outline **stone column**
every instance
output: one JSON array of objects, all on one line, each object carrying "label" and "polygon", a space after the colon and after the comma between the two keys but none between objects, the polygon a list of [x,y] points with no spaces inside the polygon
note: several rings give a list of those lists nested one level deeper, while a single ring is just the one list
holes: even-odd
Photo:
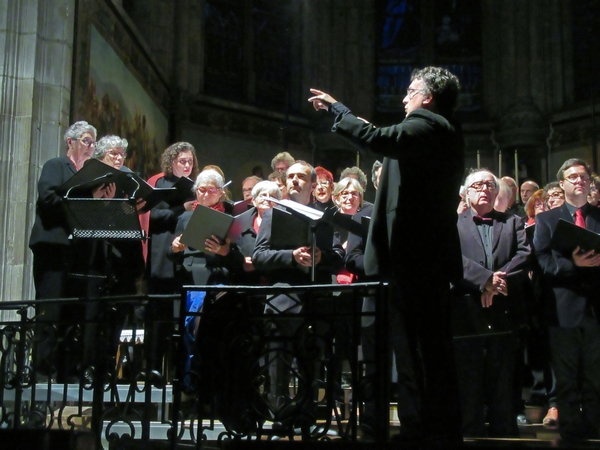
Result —
[{"label": "stone column", "polygon": [[495,121],[496,142],[504,154],[512,156],[517,149],[520,158],[529,168],[527,178],[534,178],[540,184],[547,182],[546,171],[547,140],[550,134],[549,116],[573,100],[570,21],[569,1],[563,0],[531,0],[524,2],[509,0],[483,0],[482,5],[483,53],[483,85],[485,108]]},{"label": "stone column", "polygon": [[45,161],[64,152],[63,134],[69,123],[69,116],[75,0],[0,0],[0,209],[3,213],[0,217],[0,301],[31,299],[35,296],[31,271],[32,255],[28,247],[29,234],[33,223],[37,193],[36,183],[42,166]]}]

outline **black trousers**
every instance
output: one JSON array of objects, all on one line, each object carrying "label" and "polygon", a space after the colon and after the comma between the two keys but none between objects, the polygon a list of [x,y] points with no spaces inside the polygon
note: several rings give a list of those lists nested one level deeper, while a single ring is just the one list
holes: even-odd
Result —
[{"label": "black trousers", "polygon": [[600,326],[594,318],[585,316],[579,326],[572,328],[566,328],[555,326],[549,328],[552,362],[556,377],[557,397],[557,405],[559,412],[559,430],[563,438],[598,439],[600,424]]},{"label": "black trousers", "polygon": [[398,374],[398,412],[401,425],[400,439],[409,441],[425,439],[449,443],[462,441],[460,402],[451,329],[449,284],[434,278],[427,271],[413,271],[410,277],[399,274],[393,277],[390,286],[389,323],[393,350],[396,356],[396,367]]},{"label": "black trousers", "polygon": [[516,418],[514,399],[514,368],[516,345],[515,337],[511,334],[487,336],[455,338],[455,349],[457,370],[460,388],[464,436],[477,437],[486,436],[485,421],[485,407],[487,404],[489,427],[487,435],[491,437],[513,437],[519,434]]}]

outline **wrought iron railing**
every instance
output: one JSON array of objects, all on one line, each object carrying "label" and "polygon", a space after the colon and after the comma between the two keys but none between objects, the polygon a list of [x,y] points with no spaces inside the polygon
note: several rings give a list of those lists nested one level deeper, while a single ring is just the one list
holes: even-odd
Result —
[{"label": "wrought iron railing", "polygon": [[[90,430],[103,448],[141,448],[151,440],[170,441],[173,449],[185,443],[200,448],[208,441],[254,439],[357,440],[359,423],[368,416],[375,439],[387,440],[389,421],[389,356],[386,322],[385,284],[364,283],[351,285],[280,286],[262,287],[236,286],[185,286],[181,296],[106,297],[93,300],[67,299],[0,303],[3,316],[19,318],[0,322],[0,364],[4,374],[0,381],[0,428]],[[187,312],[188,300],[205,297],[201,311]],[[360,344],[366,333],[373,344],[370,351],[361,351]],[[377,307],[363,313],[363,299],[368,298]],[[284,297],[288,309],[278,307]]]}]

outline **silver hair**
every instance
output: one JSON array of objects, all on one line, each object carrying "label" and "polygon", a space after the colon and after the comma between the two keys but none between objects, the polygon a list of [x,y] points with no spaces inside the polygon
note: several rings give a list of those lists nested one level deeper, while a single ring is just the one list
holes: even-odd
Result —
[{"label": "silver hair", "polygon": [[487,169],[475,169],[468,174],[463,185],[466,194],[467,189],[471,186],[471,185],[476,176],[477,175],[482,173],[491,174],[495,183],[496,191],[498,191],[499,187],[499,181],[497,177],[490,171]]},{"label": "silver hair", "polygon": [[363,189],[363,192],[366,188],[367,182],[367,178],[365,173],[358,167],[356,166],[352,166],[354,167],[348,167],[343,170],[340,176],[340,180],[346,178],[350,175],[356,175]]},{"label": "silver hair", "polygon": [[91,158],[98,159],[102,159],[106,153],[112,149],[119,148],[123,149],[125,155],[128,146],[128,142],[125,138],[121,138],[115,135],[107,135],[98,140]]},{"label": "silver hair", "polygon": [[193,188],[194,192],[202,184],[212,183],[219,189],[223,188],[224,182],[224,178],[218,172],[213,169],[207,169],[201,172],[200,172],[196,179]]},{"label": "silver hair", "polygon": [[482,174],[483,173],[492,175],[495,186],[496,192],[498,192],[500,185],[499,180],[492,172],[487,169],[473,169],[467,176],[463,185],[465,193],[465,199],[470,208],[469,198],[466,194],[469,187],[473,184],[474,180],[478,174]]},{"label": "silver hair", "polygon": [[279,200],[282,196],[281,191],[276,183],[272,181],[265,180],[256,184],[253,188],[251,193],[253,200],[257,198],[260,194],[266,191],[271,197],[274,197]]},{"label": "silver hair", "polygon": [[362,207],[364,194],[364,190],[360,182],[353,178],[347,177],[342,179],[336,183],[332,193],[332,197],[337,206],[337,198],[341,193],[342,191],[351,186],[357,191],[358,191],[360,195],[360,199],[359,206]]},{"label": "silver hair", "polygon": [[70,138],[74,140],[80,139],[83,134],[87,132],[93,134],[94,139],[96,139],[97,131],[95,127],[85,121],[78,121],[71,125],[66,131],[64,135],[64,141],[67,145],[67,139]]}]

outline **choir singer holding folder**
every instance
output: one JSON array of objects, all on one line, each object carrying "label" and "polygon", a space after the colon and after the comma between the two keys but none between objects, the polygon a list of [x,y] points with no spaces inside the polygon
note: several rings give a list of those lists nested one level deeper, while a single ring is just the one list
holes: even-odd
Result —
[{"label": "choir singer holding folder", "polygon": [[[307,233],[309,223],[297,218],[299,225],[297,232],[285,225],[281,230],[282,223],[276,220],[282,217],[280,213],[294,219],[278,205],[264,214],[257,238],[252,258],[255,269],[264,271],[272,284],[285,285],[330,284],[333,276],[343,267],[344,251],[339,241],[339,236],[329,224],[316,228],[316,248],[314,256],[311,251],[310,240]],[[307,402],[290,397],[289,386],[291,362],[294,356],[291,348],[286,351],[274,350],[272,362],[269,367],[270,383],[268,387],[268,399],[274,411],[292,411],[296,408],[303,408],[303,412],[307,415],[314,413],[312,401],[314,392],[305,392]],[[311,195],[316,184],[317,176],[315,169],[309,164],[303,161],[296,161],[286,171],[287,187],[291,202],[306,206],[311,203]],[[309,296],[302,294],[280,294],[270,299],[265,306],[266,315],[285,313],[292,314],[303,312],[308,308],[318,308],[318,303],[308,303]],[[287,321],[274,321],[274,333],[291,339],[302,320],[291,319]],[[286,427],[292,427],[294,415],[277,414],[274,421]],[[278,245],[275,237],[282,234],[290,238],[285,245]],[[315,266],[315,279],[311,281],[311,268],[313,257]],[[307,377],[315,375],[308,368]],[[313,387],[309,379],[305,385]]]},{"label": "choir singer holding folder", "polygon": [[186,284],[205,285],[230,284],[231,267],[235,262],[234,255],[229,253],[233,244],[228,240],[222,241],[216,236],[206,239],[204,248],[189,248],[181,242],[181,236],[198,204],[230,215],[232,207],[230,203],[221,201],[224,193],[224,179],[218,172],[212,169],[206,169],[199,174],[194,185],[196,200],[192,207],[192,211],[186,211],[180,217],[177,224],[169,255],[175,262],[177,278],[181,287]]},{"label": "choir singer holding folder", "polygon": [[600,292],[600,254],[591,249],[577,247],[568,251],[561,251],[556,245],[561,243],[552,239],[561,219],[596,233],[600,233],[600,210],[587,204],[591,181],[591,169],[584,160],[571,158],[563,163],[557,174],[560,187],[564,190],[565,200],[562,206],[537,215],[533,244],[542,275],[542,283],[550,287],[544,306],[548,322],[550,348],[553,367],[556,377],[557,406],[560,413],[559,428],[562,439],[598,439],[600,423],[600,327],[598,323]]}]

